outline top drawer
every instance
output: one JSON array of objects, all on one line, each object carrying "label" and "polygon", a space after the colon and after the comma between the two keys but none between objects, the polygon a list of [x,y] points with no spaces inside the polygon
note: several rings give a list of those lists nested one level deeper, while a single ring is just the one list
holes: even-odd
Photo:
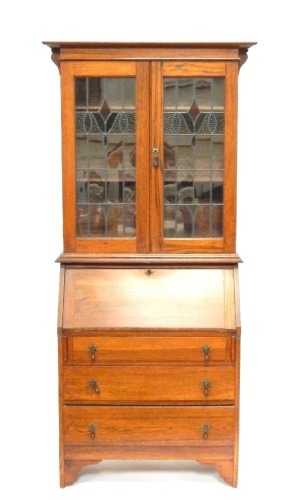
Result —
[{"label": "top drawer", "polygon": [[225,336],[219,337],[107,337],[75,337],[68,338],[68,364],[77,365],[108,365],[115,364],[136,365],[141,362],[145,365],[152,364],[170,364],[211,364],[229,362],[233,361],[232,337]]}]

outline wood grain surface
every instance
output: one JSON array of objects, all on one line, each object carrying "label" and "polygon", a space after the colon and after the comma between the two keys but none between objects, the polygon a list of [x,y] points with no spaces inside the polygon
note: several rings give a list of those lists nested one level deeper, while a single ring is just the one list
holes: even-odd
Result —
[{"label": "wood grain surface", "polygon": [[[231,349],[226,337],[194,337],[185,335],[182,337],[112,337],[108,336],[104,337],[70,337],[68,340],[68,363],[94,366],[111,364],[116,365],[122,364],[135,365],[142,363],[159,365],[168,363],[209,365],[227,362],[231,359]],[[91,346],[95,346],[95,353],[92,358]],[[207,355],[202,349],[208,346]]]},{"label": "wood grain surface", "polygon": [[[93,403],[100,404],[109,402],[114,403],[135,403],[139,402],[150,403],[172,404],[176,402],[199,403],[212,404],[219,401],[233,404],[235,395],[235,371],[233,366],[209,367],[192,367],[184,366],[180,367],[142,366],[131,367],[125,366],[121,367],[64,367],[63,386],[64,401],[89,401]],[[98,389],[98,393],[89,385],[93,379]],[[204,381],[209,383],[208,395],[205,395]]]},{"label": "wood grain surface", "polygon": [[[201,269],[197,270],[185,269],[158,269],[149,271],[142,269],[123,269],[119,270],[97,269],[67,269],[65,275],[64,314],[63,323],[64,329],[91,328],[101,329],[105,327],[116,328],[196,328],[225,330],[229,331],[235,329],[234,295],[233,284],[233,269]],[[229,282],[228,288],[224,283]]]},{"label": "wood grain surface", "polygon": [[[66,444],[109,445],[117,446],[121,445],[160,446],[212,446],[229,447],[233,445],[234,422],[234,407],[217,408],[183,407],[179,408],[131,407],[83,407],[64,406],[64,432]],[[89,429],[91,422],[96,425],[95,437],[92,441]],[[209,426],[208,439],[204,439],[202,427],[206,422]]]}]

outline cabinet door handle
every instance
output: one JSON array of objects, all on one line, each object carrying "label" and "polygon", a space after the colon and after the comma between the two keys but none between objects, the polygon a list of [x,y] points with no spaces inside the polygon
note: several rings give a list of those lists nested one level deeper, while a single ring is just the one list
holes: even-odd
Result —
[{"label": "cabinet door handle", "polygon": [[203,345],[205,346],[201,346],[203,347],[201,348],[204,354],[205,360],[205,362],[208,362],[209,361],[210,347],[207,345]]},{"label": "cabinet door handle", "polygon": [[154,147],[152,148],[153,158],[153,165],[154,167],[158,167],[159,165],[159,149],[158,147]]},{"label": "cabinet door handle", "polygon": [[91,360],[94,361],[95,361],[96,357],[97,347],[94,345],[90,345],[89,347],[89,351],[91,355]]},{"label": "cabinet door handle", "polygon": [[92,440],[96,439],[95,438],[95,434],[97,427],[97,425],[93,423],[91,423],[91,425],[90,423],[88,427],[90,434],[91,441]]},{"label": "cabinet door handle", "polygon": [[206,423],[201,426],[202,428],[203,436],[205,440],[207,440],[209,436],[208,434],[210,429],[210,425]]},{"label": "cabinet door handle", "polygon": [[209,394],[209,390],[211,383],[210,385],[210,381],[206,380],[204,380],[203,382],[202,380],[202,385],[204,388],[204,394],[206,398]]},{"label": "cabinet door handle", "polygon": [[101,392],[99,388],[96,380],[90,380],[88,383],[88,384],[93,391],[97,394],[101,394],[99,393]]}]

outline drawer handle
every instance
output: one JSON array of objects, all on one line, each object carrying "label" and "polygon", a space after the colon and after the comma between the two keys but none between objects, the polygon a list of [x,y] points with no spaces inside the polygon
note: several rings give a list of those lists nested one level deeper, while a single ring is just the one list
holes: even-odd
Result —
[{"label": "drawer handle", "polygon": [[210,425],[206,423],[202,425],[203,436],[205,440],[207,440],[209,436],[208,434],[210,429]]},{"label": "drawer handle", "polygon": [[92,440],[96,439],[95,438],[95,434],[97,427],[97,425],[93,423],[91,423],[91,425],[90,423],[88,427],[90,434],[91,441]]},{"label": "drawer handle", "polygon": [[94,345],[90,345],[89,347],[89,351],[91,355],[91,360],[94,361],[95,361],[96,357],[97,347]]},{"label": "drawer handle", "polygon": [[202,380],[202,384],[204,388],[204,394],[206,398],[209,394],[209,389],[211,385],[211,384],[208,380],[204,380],[203,382]]},{"label": "drawer handle", "polygon": [[101,392],[99,388],[96,380],[90,380],[88,383],[88,384],[93,391],[97,394],[101,394],[99,393]]},{"label": "drawer handle", "polygon": [[203,347],[201,348],[204,354],[205,360],[205,362],[208,362],[209,361],[210,347],[207,345],[203,345],[205,346],[201,346]]},{"label": "drawer handle", "polygon": [[159,167],[159,149],[158,147],[154,147],[152,148],[153,160],[153,166],[155,167]]}]

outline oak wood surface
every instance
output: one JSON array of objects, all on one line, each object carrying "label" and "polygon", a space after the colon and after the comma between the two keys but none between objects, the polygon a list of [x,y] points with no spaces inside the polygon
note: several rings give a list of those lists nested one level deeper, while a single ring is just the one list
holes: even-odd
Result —
[{"label": "oak wood surface", "polygon": [[150,205],[150,174],[148,166],[151,160],[150,139],[149,135],[150,121],[150,79],[149,62],[137,63],[136,100],[136,168],[137,175],[136,192],[136,227],[137,253],[148,253],[150,250],[150,237],[149,233],[150,229],[149,209]]},{"label": "oak wood surface", "polygon": [[[144,337],[91,337],[69,337],[68,349],[69,363],[94,366],[112,364],[122,364],[135,365],[140,363],[151,364],[182,363],[204,365],[208,366],[218,362],[223,363],[230,360],[231,353],[227,352],[228,346],[227,337]],[[92,360],[91,346],[97,348]],[[202,348],[208,346],[207,356]]]},{"label": "oak wood surface", "polygon": [[[72,444],[126,446],[165,446],[232,447],[234,430],[234,407],[228,407],[219,408],[215,407],[170,407],[166,408],[148,407],[88,407],[64,406],[64,432],[66,445]],[[202,427],[205,423],[209,424],[208,439],[205,439]],[[89,427],[93,422],[96,426],[94,439],[92,441]]]},{"label": "oak wood surface", "polygon": [[174,254],[182,253],[185,254],[205,253],[205,254],[209,253],[224,252],[224,238],[209,238],[201,239],[195,238],[191,239],[181,238],[176,239],[170,238],[163,238],[162,251],[163,253]]},{"label": "oak wood surface", "polygon": [[209,60],[213,61],[222,60],[237,60],[241,66],[247,58],[246,54],[248,50],[256,42],[227,42],[199,43],[195,42],[175,43],[157,42],[159,43],[137,42],[133,43],[105,42],[42,42],[52,48],[54,62],[60,65],[60,61],[69,60],[109,60],[113,59],[124,60],[171,60],[175,59],[200,60]]},{"label": "oak wood surface", "polygon": [[[150,251],[154,253],[198,253],[235,252],[235,247],[236,141],[237,119],[237,78],[238,66],[237,62],[224,63],[212,62],[165,62],[155,61],[149,62],[119,61],[91,61],[69,62],[65,61],[61,69],[62,91],[63,155],[63,181],[64,231],[65,251],[70,252],[137,253]],[[75,178],[74,167],[75,163],[74,116],[74,78],[84,76],[115,77],[132,76],[137,78],[136,109],[137,136],[136,140],[137,162],[137,238],[114,239],[108,238],[76,238],[75,211]],[[164,159],[163,146],[163,76],[184,77],[184,75],[194,77],[226,76],[225,134],[224,214],[224,238],[198,239],[181,239],[163,238],[163,163]],[[151,147],[159,147],[161,162],[158,168],[152,168]],[[149,88],[150,74],[151,76],[151,87]],[[149,237],[149,223],[151,232]]]},{"label": "oak wood surface", "polygon": [[[60,468],[61,486],[74,482],[82,467],[106,459],[193,459],[217,469],[226,482],[236,487],[237,480],[239,437],[240,318],[237,264],[241,261],[236,253],[236,175],[238,71],[247,58],[247,51],[255,43],[245,42],[215,43],[122,43],[44,42],[52,48],[53,59],[61,72],[64,252],[58,260],[61,264],[58,320],[59,364]],[[163,175],[164,159],[163,120],[163,77],[176,78],[225,77],[224,197],[224,230],[222,238],[204,239],[176,239],[163,237]],[[76,233],[75,125],[74,77],[116,77],[136,77],[136,162],[137,178],[136,201],[136,238],[78,238]],[[152,164],[152,147],[160,147],[160,166],[155,168]],[[205,361],[202,345],[210,346],[209,361]],[[91,359],[90,345],[96,345],[95,360]],[[208,439],[203,434],[203,424],[209,424]],[[93,437],[89,428],[92,423],[96,426]],[[205,381],[209,382],[209,393],[205,394]]]},{"label": "oak wood surface", "polygon": [[235,338],[236,357],[235,372],[235,423],[234,446],[233,472],[233,486],[237,486],[238,476],[238,471],[239,449],[239,431],[240,417],[239,413],[240,407],[240,345],[241,339],[239,336]]},{"label": "oak wood surface", "polygon": [[77,264],[92,265],[97,264],[101,266],[114,267],[121,266],[126,267],[131,266],[136,267],[153,265],[156,266],[190,267],[202,267],[206,265],[215,266],[236,264],[243,262],[237,253],[229,254],[160,254],[116,254],[88,253],[78,253],[63,253],[57,258],[56,262],[63,264]]},{"label": "oak wood surface", "polygon": [[163,92],[162,65],[158,60],[151,62],[151,94],[150,98],[151,114],[151,128],[150,132],[151,136],[151,148],[155,147],[159,148],[159,167],[152,167],[152,159],[150,165],[150,191],[151,195],[150,220],[150,247],[151,253],[162,253],[162,238],[163,216],[163,198],[164,194],[163,185],[163,163],[164,159],[163,140]]},{"label": "oak wood surface", "polygon": [[127,446],[121,445],[107,445],[97,444],[93,445],[85,444],[78,445],[66,444],[64,449],[66,459],[71,459],[102,460],[109,460],[113,459],[122,460],[195,460],[203,460],[203,464],[210,462],[225,460],[233,460],[233,446],[213,446],[209,445],[201,446],[179,446],[169,445],[163,446],[151,445],[145,446],[141,445],[135,446],[131,445]]},{"label": "oak wood surface", "polygon": [[236,322],[236,330],[238,335],[242,334],[241,333],[241,325],[240,306],[240,302],[239,281],[239,271],[238,266],[235,266],[234,269],[235,298],[235,302]]},{"label": "oak wood surface", "polygon": [[65,486],[70,485],[75,482],[79,475],[81,469],[86,466],[98,463],[101,461],[99,460],[65,460],[64,465],[64,470],[65,472],[63,477],[62,478],[61,487]]},{"label": "oak wood surface", "polygon": [[59,456],[60,478],[60,483],[61,487],[65,486],[65,463],[64,444],[65,446],[64,437],[64,411],[63,388],[63,383],[62,385],[63,377],[64,353],[64,345],[65,339],[61,337],[58,340],[58,372],[59,384],[58,391],[59,413]]},{"label": "oak wood surface", "polygon": [[[227,280],[229,275],[233,276],[233,269],[201,269],[197,270],[187,269],[172,270],[168,269],[161,269],[153,270],[149,275],[148,270],[128,269],[111,270],[107,269],[70,269],[66,269],[64,308],[64,329],[91,328],[146,328],[198,328],[202,326],[206,329],[213,328],[231,330],[235,328],[235,315],[232,311],[234,307],[234,292],[231,284],[227,295],[223,279]],[[230,302],[228,308],[225,302]]]},{"label": "oak wood surface", "polygon": [[136,70],[137,66],[135,61],[119,61],[119,63],[112,61],[101,62],[95,61],[87,61],[73,62],[72,64],[74,78],[75,77],[136,77]]},{"label": "oak wood surface", "polygon": [[[61,69],[62,95],[62,113],[63,189],[64,235],[64,250],[68,252],[101,252],[106,253],[125,252],[132,253],[149,251],[149,229],[146,217],[149,205],[149,191],[146,187],[149,181],[149,173],[146,167],[149,157],[149,66],[148,62],[137,63],[133,61],[126,61],[122,62],[114,61],[101,62],[97,61],[65,62]],[[75,108],[74,91],[74,78],[79,77],[94,77],[136,77],[137,82],[136,103],[136,130],[137,174],[136,194],[137,208],[137,233],[136,238],[79,238],[76,234],[76,191],[75,168],[75,125],[74,112]]]},{"label": "oak wood surface", "polygon": [[65,63],[61,70],[61,110],[62,132],[62,173],[63,207],[63,230],[64,252],[72,252],[76,251],[76,201],[75,168],[75,134],[74,111],[75,107],[73,65],[72,63]]},{"label": "oak wood surface", "polygon": [[53,49],[68,48],[76,49],[77,48],[85,49],[96,48],[121,48],[144,47],[155,49],[162,48],[173,48],[178,49],[186,47],[187,48],[211,48],[218,49],[227,48],[248,49],[258,42],[236,41],[232,41],[226,42],[222,41],[218,42],[187,42],[189,41],[181,42],[182,41],[174,42],[124,42],[126,41],[120,42],[80,41],[43,41],[42,43]]},{"label": "oak wood surface", "polygon": [[[219,473],[219,474],[226,483],[234,487],[238,486],[237,485],[237,477],[234,476],[234,465],[233,460],[214,460],[213,463],[210,459],[207,463],[207,465],[208,465],[215,468]],[[202,465],[206,465],[206,461],[197,461]]]},{"label": "oak wood surface", "polygon": [[217,62],[189,62],[187,61],[183,62],[167,61],[163,61],[163,77],[202,77],[225,77],[225,63]]},{"label": "oak wood surface", "polygon": [[224,251],[231,253],[235,252],[236,246],[236,208],[237,152],[237,115],[238,75],[238,64],[229,61],[226,65],[225,96],[225,115],[224,148],[224,219],[223,223],[224,233]]},{"label": "oak wood surface", "polygon": [[[64,395],[64,401],[84,401],[98,404],[111,403],[158,403],[170,405],[176,402],[208,404],[216,402],[234,403],[235,393],[235,370],[233,366],[208,367],[186,366],[179,367],[171,366],[139,366],[132,367],[127,366],[109,367],[77,367],[65,366],[63,375]],[[209,385],[208,391],[206,395],[204,384],[206,380]],[[89,384],[93,380],[96,385],[98,392]]]},{"label": "oak wood surface", "polygon": [[63,324],[63,315],[64,295],[64,287],[65,269],[62,265],[60,268],[59,290],[58,304],[57,325],[58,333],[61,333]]},{"label": "oak wood surface", "polygon": [[208,329],[198,328],[192,329],[180,328],[176,329],[160,328],[145,328],[147,329],[135,328],[112,329],[109,327],[102,327],[101,329],[93,328],[86,328],[64,329],[59,335],[67,338],[74,337],[103,337],[110,336],[114,338],[119,337],[141,337],[151,336],[152,338],[163,337],[173,337],[178,338],[183,337],[187,338],[192,336],[201,338],[209,336],[212,337],[225,336],[229,337],[234,335],[235,331],[227,332],[223,329]]}]

